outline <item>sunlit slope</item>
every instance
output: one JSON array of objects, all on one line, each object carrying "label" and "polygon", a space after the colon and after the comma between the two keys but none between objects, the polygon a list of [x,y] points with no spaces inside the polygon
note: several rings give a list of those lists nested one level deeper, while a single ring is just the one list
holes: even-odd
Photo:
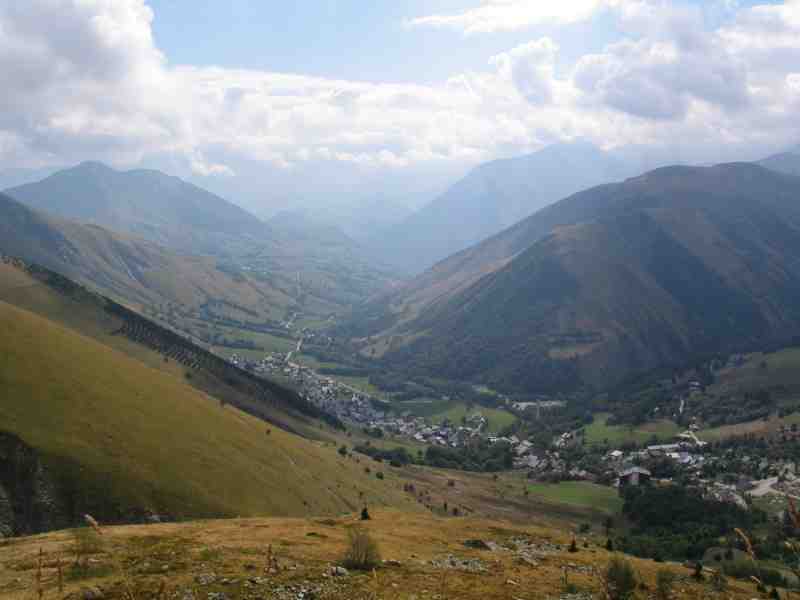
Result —
[{"label": "sunlit slope", "polygon": [[338,424],[288,388],[254,376],[241,370],[183,338],[134,312],[55,273],[37,265],[29,265],[17,259],[5,257],[0,261],[0,300],[63,325],[161,371],[174,375],[199,390],[286,430],[313,438],[324,436],[317,419]]},{"label": "sunlit slope", "polygon": [[334,447],[326,447],[285,432],[231,408],[222,408],[218,402],[191,388],[172,375],[151,368],[107,346],[24,310],[0,301],[0,421],[2,427],[37,450],[50,470],[67,483],[76,510],[91,510],[107,519],[121,519],[144,510],[179,518],[219,515],[295,515],[332,513],[357,509],[364,500],[390,503],[398,487],[364,472],[363,467],[338,455]]}]

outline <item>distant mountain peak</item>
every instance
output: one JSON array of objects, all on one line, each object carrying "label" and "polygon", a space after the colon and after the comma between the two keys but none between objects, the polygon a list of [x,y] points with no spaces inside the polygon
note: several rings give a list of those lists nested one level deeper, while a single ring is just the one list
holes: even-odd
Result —
[{"label": "distant mountain peak", "polygon": [[88,161],[84,161],[80,163],[71,169],[67,170],[85,171],[102,172],[118,172],[114,168],[105,163],[100,161],[90,160]]}]

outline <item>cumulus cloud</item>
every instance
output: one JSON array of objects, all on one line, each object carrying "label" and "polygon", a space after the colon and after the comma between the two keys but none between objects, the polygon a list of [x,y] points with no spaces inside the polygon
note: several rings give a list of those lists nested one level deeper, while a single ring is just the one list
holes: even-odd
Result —
[{"label": "cumulus cloud", "polygon": [[533,0],[484,0],[480,6],[455,14],[438,14],[414,18],[407,21],[407,25],[413,27],[430,27],[456,29],[466,34],[487,33],[518,30],[541,24],[567,24],[585,21],[601,9],[620,4],[623,0],[561,0],[556,2]]},{"label": "cumulus cloud", "polygon": [[195,174],[211,177],[238,175],[240,164],[267,164],[289,171],[302,164],[345,163],[367,169],[397,170],[420,165],[467,163],[531,151],[551,142],[581,137],[605,146],[691,144],[701,149],[732,145],[789,143],[800,137],[796,117],[800,94],[800,1],[738,9],[723,26],[710,31],[699,12],[644,0],[562,3],[487,1],[480,8],[500,29],[501,17],[525,9],[527,22],[544,18],[564,22],[585,17],[605,6],[615,5],[621,39],[569,65],[558,62],[559,47],[548,37],[536,39],[488,58],[488,64],[457,74],[438,84],[369,83],[254,70],[171,65],[155,45],[151,29],[153,14],[143,0],[29,0],[17,3],[0,2],[0,71],[4,76],[4,92],[0,97],[0,158],[8,165],[59,163],[95,158],[131,165],[156,156],[180,157]]},{"label": "cumulus cloud", "polygon": [[512,81],[519,93],[532,105],[546,104],[552,101],[553,87],[555,79],[555,63],[558,47],[550,38],[543,38],[516,47],[508,52],[497,55],[490,59],[490,63],[497,68],[500,76]]}]

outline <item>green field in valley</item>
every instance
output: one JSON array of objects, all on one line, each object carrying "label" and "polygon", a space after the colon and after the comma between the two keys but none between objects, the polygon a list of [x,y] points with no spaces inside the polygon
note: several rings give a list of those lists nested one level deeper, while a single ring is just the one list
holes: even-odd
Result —
[{"label": "green field in valley", "polygon": [[615,488],[577,481],[579,482],[563,482],[556,484],[537,483],[528,485],[527,489],[532,496],[556,504],[564,504],[584,508],[594,509],[609,514],[616,514],[621,510],[623,502]]},{"label": "green field in valley", "polygon": [[682,430],[674,422],[665,420],[643,424],[639,426],[617,425],[608,425],[607,421],[610,415],[606,413],[596,413],[593,423],[585,427],[585,444],[598,444],[607,443],[614,446],[628,442],[647,443],[655,436],[660,441],[669,441]]}]

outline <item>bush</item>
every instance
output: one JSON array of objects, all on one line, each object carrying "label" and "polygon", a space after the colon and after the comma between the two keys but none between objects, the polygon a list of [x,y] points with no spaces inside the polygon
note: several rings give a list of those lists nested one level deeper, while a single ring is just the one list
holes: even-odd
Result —
[{"label": "bush", "polygon": [[710,583],[712,588],[715,592],[723,592],[727,590],[728,585],[727,580],[721,568],[714,571],[711,577]]},{"label": "bush", "polygon": [[666,569],[659,569],[656,578],[656,596],[658,600],[669,600],[672,598],[674,585],[675,584],[676,576],[673,572]]},{"label": "bush", "polygon": [[367,531],[359,527],[352,527],[348,532],[348,547],[342,562],[346,568],[361,570],[369,570],[374,568],[380,563],[380,554],[377,544]]},{"label": "bush", "polygon": [[628,600],[633,597],[637,586],[637,576],[630,562],[618,556],[614,556],[611,560],[602,575],[602,580],[606,594],[610,600]]},{"label": "bush", "polygon": [[101,553],[103,550],[103,541],[99,533],[90,527],[81,527],[71,530],[73,539],[73,549],[76,559],[76,563],[83,562],[89,555]]},{"label": "bush", "polygon": [[762,581],[765,585],[786,587],[786,579],[779,571],[772,569],[760,567],[754,564],[749,560],[741,560],[723,564],[723,569],[725,574],[734,578],[747,580],[755,577]]}]

